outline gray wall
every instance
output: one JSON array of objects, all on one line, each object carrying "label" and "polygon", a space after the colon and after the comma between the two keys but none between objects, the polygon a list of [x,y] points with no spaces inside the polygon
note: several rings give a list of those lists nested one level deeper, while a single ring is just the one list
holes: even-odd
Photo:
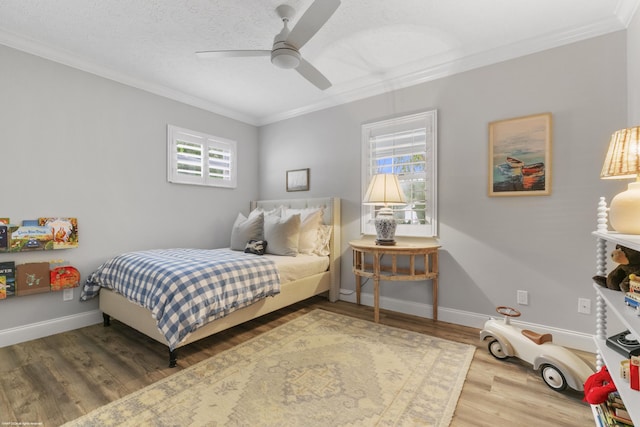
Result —
[{"label": "gray wall", "polygon": [[[638,15],[629,30],[562,47],[258,128],[20,52],[0,45],[0,117],[2,165],[0,177],[5,194],[0,215],[19,220],[44,216],[76,216],[79,221],[80,248],[70,250],[0,255],[0,261],[13,260],[19,263],[64,258],[79,268],[84,278],[108,257],[126,250],[166,247],[220,247],[228,244],[230,226],[238,211],[246,211],[249,199],[331,195],[343,198],[343,289],[354,289],[348,240],[359,237],[360,187],[360,124],[424,109],[439,109],[439,204],[441,256],[441,319],[464,313],[491,314],[496,305],[515,305],[516,289],[530,291],[530,306],[521,307],[526,321],[571,330],[592,332],[596,317],[576,314],[577,297],[593,298],[589,277],[594,273],[594,241],[589,232],[595,228],[595,208],[599,195],[610,197],[625,188],[626,183],[598,180],[608,137],[615,130],[640,119],[640,94],[636,82],[629,82],[630,97],[627,103],[626,44],[637,47]],[[553,193],[547,197],[487,198],[487,125],[489,121],[549,111],[554,116]],[[238,188],[234,190],[174,185],[166,183],[166,127],[168,123],[237,140],[240,159]],[[0,300],[0,346],[3,332],[36,323],[96,311],[96,303],[63,302],[61,292]],[[419,283],[383,285],[383,305],[408,312],[419,312],[431,302],[430,289]],[[307,193],[285,193],[285,171],[311,167],[311,190]],[[638,48],[629,53],[629,70],[638,70]]]},{"label": "gray wall", "polygon": [[[0,216],[11,218],[13,222],[45,216],[73,216],[78,218],[80,243],[77,249],[0,255],[0,261],[31,262],[64,258],[79,269],[84,278],[108,257],[123,251],[151,248],[184,247],[211,248],[228,245],[231,226],[239,210],[248,211],[248,201],[257,197],[257,131],[255,127],[157,96],[0,45],[0,142],[2,161],[0,180],[4,195],[0,204]],[[240,159],[237,190],[169,184],[166,179],[166,124],[171,124],[236,140]],[[63,302],[61,292],[0,300],[0,331],[88,311],[97,309],[97,302],[79,303],[77,288],[74,302]]]},{"label": "gray wall", "polygon": [[[525,321],[576,331],[593,333],[595,315],[577,314],[578,297],[592,298],[595,313],[595,301],[590,279],[595,270],[595,240],[589,233],[595,229],[595,211],[600,195],[610,197],[625,188],[626,184],[598,179],[609,137],[614,130],[624,127],[627,118],[626,83],[626,35],[623,31],[474,70],[360,101],[272,124],[260,128],[260,198],[295,197],[284,190],[285,170],[310,167],[311,173],[309,196],[337,196],[342,198],[343,240],[342,289],[354,290],[348,241],[359,237],[360,189],[360,127],[362,123],[426,109],[438,109],[438,146],[440,242],[442,246],[440,292],[441,319],[456,319],[456,313],[492,314],[497,305],[515,305],[516,290],[529,290],[531,304],[520,307]],[[488,125],[490,121],[544,112],[553,112],[553,183],[551,196],[488,198],[487,193]],[[428,317],[427,307],[431,302],[430,287],[417,283],[387,283],[382,286],[383,305],[409,312],[420,310]]]},{"label": "gray wall", "polygon": [[627,61],[628,109],[628,121],[627,125],[630,127],[640,125],[640,34],[640,12],[637,10],[627,30]]}]

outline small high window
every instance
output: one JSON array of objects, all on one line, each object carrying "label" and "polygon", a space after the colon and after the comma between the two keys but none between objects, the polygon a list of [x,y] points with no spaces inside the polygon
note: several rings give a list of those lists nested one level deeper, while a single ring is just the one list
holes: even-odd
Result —
[{"label": "small high window", "polygon": [[236,142],[224,138],[213,136],[190,130],[168,125],[168,181],[174,183],[233,188],[237,186],[236,172],[237,164],[237,157]]}]

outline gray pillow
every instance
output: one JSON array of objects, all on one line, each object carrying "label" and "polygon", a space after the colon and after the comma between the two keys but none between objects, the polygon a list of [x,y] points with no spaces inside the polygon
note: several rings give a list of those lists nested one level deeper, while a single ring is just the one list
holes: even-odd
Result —
[{"label": "gray pillow", "polygon": [[264,221],[264,238],[268,243],[266,251],[269,254],[289,256],[297,256],[298,252],[298,243],[301,220],[299,213],[286,218],[282,218],[277,216],[268,216]]},{"label": "gray pillow", "polygon": [[230,248],[233,250],[244,251],[247,242],[251,240],[263,240],[263,235],[264,217],[263,213],[251,215],[247,218],[240,212],[232,228],[231,235]]}]

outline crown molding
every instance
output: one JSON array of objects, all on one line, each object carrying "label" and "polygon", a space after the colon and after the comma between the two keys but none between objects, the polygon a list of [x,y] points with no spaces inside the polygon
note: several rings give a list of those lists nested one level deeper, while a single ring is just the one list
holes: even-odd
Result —
[{"label": "crown molding", "polygon": [[[581,41],[614,32],[623,30],[627,27],[619,18],[612,18],[600,21],[587,26],[576,28],[561,32],[549,33],[543,36],[517,42],[436,64],[416,71],[358,88],[336,88],[338,92],[334,96],[309,105],[257,119],[259,126],[281,121],[324,109],[329,108],[431,81],[479,68]],[[628,3],[638,4],[638,0],[632,0]],[[629,13],[630,8],[625,12],[625,16]]]},{"label": "crown molding", "polygon": [[619,20],[626,29],[629,26],[634,16],[637,12],[640,5],[640,0],[619,0],[616,6],[614,13]]},{"label": "crown molding", "polygon": [[256,118],[221,106],[206,100],[160,85],[153,84],[139,78],[117,72],[109,68],[96,65],[76,56],[66,52],[5,31],[0,30],[0,44],[76,69],[83,71],[129,86],[176,101],[236,120],[255,126],[259,125]]},{"label": "crown molding", "polygon": [[399,75],[386,75],[383,79],[362,85],[362,79],[331,88],[333,95],[314,103],[263,117],[255,117],[167,87],[150,83],[141,79],[90,63],[69,53],[30,40],[5,31],[0,31],[0,44],[114,81],[217,114],[255,126],[261,126],[289,119],[306,114],[405,88],[482,67],[614,32],[626,29],[637,10],[640,0],[619,0],[615,16],[589,25],[561,32],[557,32],[456,58],[442,61],[432,57],[432,65],[425,66],[418,70]]}]

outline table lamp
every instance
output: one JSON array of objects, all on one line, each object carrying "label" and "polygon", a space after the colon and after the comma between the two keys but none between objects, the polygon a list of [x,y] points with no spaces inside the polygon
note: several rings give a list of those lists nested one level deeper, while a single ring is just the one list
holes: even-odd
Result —
[{"label": "table lamp", "polygon": [[617,130],[611,138],[601,175],[601,179],[625,179],[636,178],[635,182],[629,183],[627,190],[616,195],[611,201],[608,215],[611,226],[620,233],[629,234],[640,234],[640,142],[639,138],[640,126]]},{"label": "table lamp", "polygon": [[381,245],[395,245],[396,243],[394,238],[397,225],[390,205],[402,205],[406,204],[406,199],[398,180],[397,175],[391,174],[377,174],[372,177],[364,197],[363,204],[368,205],[380,205],[384,206],[378,212],[374,221],[377,237],[376,244]]}]

